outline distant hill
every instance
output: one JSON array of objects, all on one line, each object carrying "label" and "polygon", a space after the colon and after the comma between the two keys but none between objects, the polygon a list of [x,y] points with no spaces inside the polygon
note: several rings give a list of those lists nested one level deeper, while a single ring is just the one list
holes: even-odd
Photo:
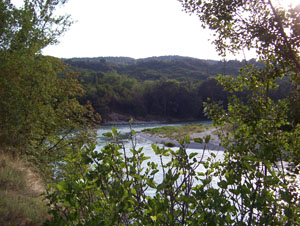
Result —
[{"label": "distant hill", "polygon": [[136,63],[136,59],[128,57],[95,57],[87,58],[89,57],[80,58],[74,57],[76,58],[63,59],[64,61],[69,62],[82,62],[99,63],[104,62],[117,65],[125,65],[132,64]]},{"label": "distant hill", "polygon": [[115,71],[119,74],[125,75],[129,77],[134,78],[140,81],[151,80],[157,80],[163,78],[182,80],[189,78],[189,79],[200,80],[205,80],[209,77],[224,74],[237,75],[241,67],[245,65],[245,62],[236,60],[224,61],[206,60],[188,57],[176,56],[158,56],[156,57],[152,57],[140,59],[136,59],[127,57],[105,57],[83,58],[77,58],[63,59],[65,63],[71,66],[73,70],[79,71],[86,70],[96,72],[102,72],[106,73],[111,71]]},{"label": "distant hill", "polygon": [[[175,56],[158,56],[141,59],[135,59],[127,57],[109,57],[79,58],[63,59],[64,62],[69,65],[71,70],[79,72],[78,80],[83,86],[85,90],[85,95],[79,99],[82,104],[90,102],[96,111],[101,115],[104,122],[114,121],[114,115],[122,115],[126,118],[132,117],[143,120],[161,120],[178,121],[198,120],[206,118],[203,112],[204,107],[203,102],[208,99],[222,103],[225,109],[228,102],[228,96],[233,95],[223,90],[223,87],[219,85],[215,77],[220,74],[227,75],[238,75],[241,67],[245,66],[245,62],[236,60],[226,61],[221,61],[198,59],[189,57]],[[289,79],[278,81],[279,86],[279,90],[270,90],[270,96],[276,101],[287,94],[289,89]],[[259,67],[263,66],[251,59],[248,63]],[[239,93],[241,98],[246,98],[247,93]]]}]

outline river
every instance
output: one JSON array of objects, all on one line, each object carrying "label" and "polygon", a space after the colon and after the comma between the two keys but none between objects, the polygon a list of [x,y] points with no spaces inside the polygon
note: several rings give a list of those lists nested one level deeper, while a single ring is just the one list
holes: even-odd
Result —
[{"label": "river", "polygon": [[[156,139],[151,139],[151,136],[148,136],[140,132],[143,130],[149,128],[161,127],[166,126],[176,126],[188,124],[185,122],[181,122],[183,123],[152,123],[138,124],[134,124],[132,125],[132,129],[136,131],[137,146],[139,147],[143,147],[145,153],[150,153],[151,156],[152,154],[152,150],[151,146],[153,142],[154,143]],[[111,142],[111,139],[104,136],[103,135],[104,133],[111,132],[112,126],[115,127],[120,134],[119,138],[123,143],[124,141],[125,146],[130,147],[129,137],[130,133],[130,128],[129,124],[125,125],[121,124],[123,125],[106,125],[101,127],[97,132],[97,140],[98,144],[97,149],[99,150],[103,147],[108,143]],[[199,122],[195,122],[195,124],[210,125],[212,121],[201,121]],[[190,148],[193,149],[200,149],[198,148]],[[191,145],[191,147],[195,146],[196,145]]]},{"label": "river", "polygon": [[[155,155],[154,151],[152,149],[153,140],[149,139],[141,133],[142,129],[151,128],[167,126],[183,125],[187,123],[182,123],[170,124],[172,123],[154,124],[148,123],[146,124],[133,124],[132,127],[136,132],[137,148],[143,147],[143,151],[146,157],[147,156],[151,158],[147,161],[151,161],[156,163],[160,162],[159,156]],[[124,144],[128,151],[132,146],[129,137],[130,133],[130,129],[129,125],[109,125],[111,126],[102,126],[97,132],[97,139],[98,143],[97,150],[100,151],[107,143],[111,142],[111,139],[104,136],[103,137],[103,133],[111,132],[112,126],[114,126],[120,134],[119,138]],[[216,160],[222,160],[224,155],[223,151],[206,150],[204,153],[204,161],[213,154],[216,155]],[[197,159],[201,159],[203,153],[203,149],[188,148],[186,152],[190,153],[194,152],[198,153]],[[162,174],[161,172],[156,175],[155,181],[158,182],[162,181]],[[201,164],[197,171],[204,173],[205,169]],[[209,121],[202,121],[201,123],[204,125],[208,125],[212,123]],[[217,180],[212,184],[216,186]],[[173,150],[179,149],[178,147],[174,147]],[[166,157],[163,161],[169,161]],[[156,145],[162,146],[162,144],[158,144]],[[128,153],[130,155],[129,150]],[[145,165],[146,167],[146,162]]]},{"label": "river", "polygon": [[[152,128],[164,126],[168,126],[183,125],[187,123],[167,124],[152,124],[135,124],[131,126],[136,132],[137,148],[143,147],[143,151],[146,157],[147,156],[151,158],[146,161],[143,167],[147,167],[146,162],[150,161],[154,162],[160,165],[160,160],[159,156],[155,155],[154,151],[153,151],[151,146],[153,142],[153,139],[149,139],[141,133],[142,130],[148,128]],[[122,142],[124,142],[127,151],[131,146],[131,142],[130,144],[129,140],[130,129],[129,125],[114,125],[120,133],[120,137]],[[110,139],[103,136],[102,134],[111,131],[111,126],[103,126],[97,131],[98,135],[98,143],[97,150],[101,152],[101,148],[111,141]],[[223,161],[224,157],[224,151],[220,150],[217,151],[213,150],[204,150],[204,155],[203,162],[208,158],[213,158],[211,154],[215,155],[215,161]],[[188,154],[193,152],[198,154],[197,158],[200,159],[203,153],[203,149],[198,149],[188,148],[187,150]],[[163,174],[161,169],[155,176],[155,182],[159,184],[163,179]],[[213,177],[210,186],[216,188],[220,187],[218,185],[219,179],[218,177]],[[144,192],[149,196],[155,196],[156,190],[149,188]],[[198,172],[204,172],[207,170],[201,165],[195,170]],[[207,125],[211,123],[210,121],[200,122],[204,125]],[[200,183],[200,181],[193,180],[194,186]],[[164,158],[163,162],[165,163],[170,159]],[[178,147],[174,147],[173,150],[179,149]],[[162,143],[157,145],[162,146]],[[128,155],[131,153],[128,150]]]}]

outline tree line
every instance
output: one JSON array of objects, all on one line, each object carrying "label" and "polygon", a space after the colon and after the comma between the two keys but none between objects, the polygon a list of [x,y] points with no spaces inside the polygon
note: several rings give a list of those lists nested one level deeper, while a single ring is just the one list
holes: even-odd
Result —
[{"label": "tree line", "polygon": [[[264,67],[262,64],[252,59],[248,62],[235,60],[227,61],[202,60],[198,59],[176,56],[164,56],[160,57],[137,60],[130,58],[111,57],[107,58],[103,57],[99,58],[76,58],[64,60],[73,70],[80,73],[78,79],[81,84],[85,87],[86,94],[80,98],[81,104],[90,101],[96,111],[101,115],[104,122],[110,119],[109,115],[113,112],[127,115],[136,118],[146,120],[156,119],[161,120],[196,120],[207,119],[203,111],[203,102],[210,101],[220,102],[222,106],[226,107],[231,94],[225,91],[221,85],[219,85],[216,78],[219,74],[228,75],[226,73],[236,76],[238,75],[243,65],[251,64],[258,68]],[[271,91],[272,98],[277,100],[287,96],[290,88],[289,78],[285,78],[277,81],[279,88]],[[247,95],[246,93],[236,94],[242,97]]]}]

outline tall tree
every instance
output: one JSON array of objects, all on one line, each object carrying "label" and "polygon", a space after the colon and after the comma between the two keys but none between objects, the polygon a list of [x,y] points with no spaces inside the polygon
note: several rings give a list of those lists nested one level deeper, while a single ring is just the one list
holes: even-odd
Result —
[{"label": "tall tree", "polygon": [[[58,59],[41,55],[41,51],[45,46],[57,42],[57,38],[68,28],[71,23],[68,16],[54,16],[56,7],[65,4],[66,0],[25,0],[23,6],[17,7],[6,0],[0,3],[1,26],[0,31],[0,112],[0,142],[2,148],[19,153],[26,153],[28,157],[44,168],[51,165],[50,169],[66,151],[86,143],[91,135],[90,131],[86,130],[88,123],[88,118],[93,115],[87,106],[81,106],[75,98],[82,94],[83,90],[72,73],[64,72],[65,65]],[[56,75],[61,72],[60,78]]]},{"label": "tall tree", "polygon": [[72,23],[69,15],[59,16],[55,16],[55,12],[56,8],[65,4],[68,0],[24,0],[22,7],[17,7],[8,0],[3,0],[0,4],[1,19],[0,36],[1,34],[0,48],[1,52],[6,51],[22,51],[29,50],[34,53],[38,52],[43,48],[50,44],[54,44],[58,42],[58,37],[66,31]]},{"label": "tall tree", "polygon": [[[293,107],[299,98],[300,76],[300,59],[299,55],[300,45],[300,28],[299,24],[300,16],[300,5],[287,10],[274,4],[271,0],[199,0],[181,0],[186,11],[198,15],[204,26],[214,31],[215,35],[214,43],[219,53],[225,56],[227,52],[236,53],[245,49],[255,49],[258,57],[264,66],[257,69],[249,64],[243,69],[238,77],[229,76],[219,77],[219,81],[228,92],[235,92],[248,91],[247,100],[242,100],[233,95],[226,111],[218,106],[214,105],[207,105],[207,112],[214,121],[215,125],[222,126],[230,124],[233,129],[219,134],[226,153],[222,168],[217,171],[221,179],[219,194],[223,195],[224,199],[233,203],[233,208],[230,212],[231,219],[238,225],[299,225],[299,192],[295,192],[297,185],[297,177],[299,160],[300,131],[299,122],[296,117],[290,118],[288,108],[293,108],[295,116],[298,109]],[[275,102],[270,99],[270,88],[276,88],[275,80],[284,76],[289,76],[294,88],[290,98]],[[227,211],[221,211],[214,216],[226,216]],[[290,168],[282,163],[287,161]]]}]

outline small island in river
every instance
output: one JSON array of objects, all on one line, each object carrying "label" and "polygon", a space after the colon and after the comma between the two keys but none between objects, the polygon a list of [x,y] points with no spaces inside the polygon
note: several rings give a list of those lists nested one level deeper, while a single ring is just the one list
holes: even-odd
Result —
[{"label": "small island in river", "polygon": [[[224,149],[219,145],[220,141],[217,134],[218,129],[211,125],[193,124],[189,124],[174,126],[166,126],[146,129],[142,130],[141,136],[145,137],[145,138],[150,140],[155,143],[159,144],[163,144],[168,147],[178,147],[182,146],[178,140],[183,139],[187,136],[189,137],[190,143],[185,146],[186,148],[197,149],[201,149],[220,150]],[[208,144],[205,144],[205,138],[210,135],[210,139]],[[203,143],[199,143],[199,138],[203,139]]]}]

